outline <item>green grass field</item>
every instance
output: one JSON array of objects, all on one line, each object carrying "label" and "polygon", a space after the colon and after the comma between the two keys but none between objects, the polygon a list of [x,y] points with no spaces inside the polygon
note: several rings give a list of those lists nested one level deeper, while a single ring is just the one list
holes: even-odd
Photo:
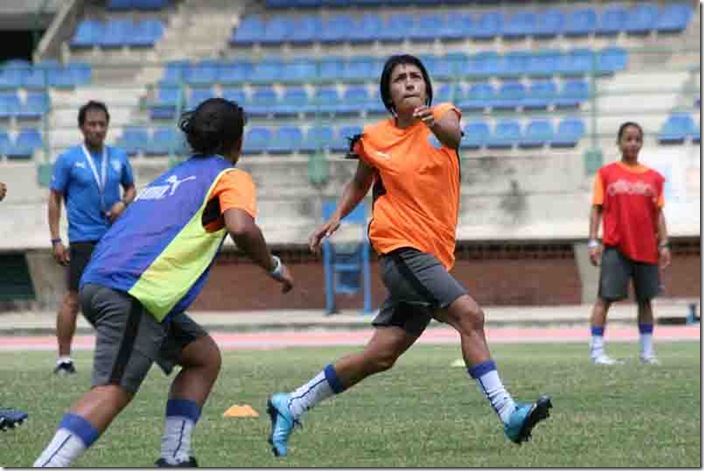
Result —
[{"label": "green grass field", "polygon": [[[622,367],[596,367],[587,362],[585,345],[493,345],[493,352],[506,386],[520,400],[534,399],[543,392],[553,395],[552,416],[534,430],[532,441],[519,447],[505,440],[501,424],[464,369],[450,366],[458,356],[458,347],[414,346],[390,372],[372,377],[346,393],[321,404],[304,416],[304,426],[292,435],[290,456],[281,460],[273,457],[265,440],[270,428],[264,405],[269,392],[294,388],[351,348],[297,348],[269,351],[225,352],[223,370],[193,438],[200,466],[212,467],[701,467],[700,443],[700,345],[696,343],[662,343],[656,346],[663,365],[646,367],[638,364],[636,344],[609,344],[609,353],[628,360]],[[52,377],[53,354],[45,352],[0,353],[0,407],[15,407],[29,410],[31,419],[18,429],[0,435],[0,466],[29,467],[53,434],[63,412],[89,385],[91,359],[88,353],[78,354],[79,377],[72,379]],[[137,397],[106,433],[75,465],[90,467],[151,467],[158,456],[168,379],[155,367]],[[251,404],[261,415],[257,418],[223,418],[221,413],[233,404]]]}]

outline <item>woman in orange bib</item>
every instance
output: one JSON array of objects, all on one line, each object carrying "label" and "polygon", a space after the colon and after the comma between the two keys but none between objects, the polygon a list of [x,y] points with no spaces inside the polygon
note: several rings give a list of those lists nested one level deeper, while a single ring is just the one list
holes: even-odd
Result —
[{"label": "woman in orange bib", "polygon": [[484,313],[476,302],[448,271],[453,267],[459,202],[460,168],[458,149],[462,135],[460,124],[461,113],[451,102],[432,106],[432,86],[428,73],[419,59],[410,55],[393,55],[386,61],[380,80],[380,95],[392,117],[365,127],[362,134],[352,138],[349,155],[359,159],[356,174],[345,187],[334,215],[309,237],[311,251],[318,252],[322,240],[336,232],[342,219],[356,207],[373,186],[373,208],[369,231],[370,242],[379,255],[383,281],[389,293],[373,323],[376,331],[363,351],[351,354],[327,366],[309,381],[293,392],[272,394],[267,407],[273,424],[269,439],[275,456],[288,454],[288,438],[303,413],[322,400],[347,389],[370,375],[387,370],[421,335],[432,318],[450,325],[460,333],[462,353],[467,369],[502,420],[507,437],[516,444],[526,441],[535,425],[549,415],[550,399],[545,395],[534,403],[516,403],[504,387],[489,351],[484,332]]}]

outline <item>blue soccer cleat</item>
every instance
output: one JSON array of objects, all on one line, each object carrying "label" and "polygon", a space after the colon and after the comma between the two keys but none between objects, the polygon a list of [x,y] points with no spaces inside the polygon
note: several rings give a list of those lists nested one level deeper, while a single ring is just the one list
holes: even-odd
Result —
[{"label": "blue soccer cleat", "polygon": [[271,395],[267,403],[267,412],[270,417],[272,429],[267,441],[271,444],[274,455],[278,457],[286,456],[288,453],[288,439],[295,426],[300,424],[297,420],[293,418],[288,406],[290,398],[290,394],[282,393],[276,393]]},{"label": "blue soccer cleat", "polygon": [[517,404],[515,411],[510,416],[508,423],[505,424],[504,430],[507,437],[515,443],[520,445],[521,443],[530,439],[532,430],[535,425],[549,416],[549,409],[552,408],[551,400],[549,396],[542,396],[534,404]]},{"label": "blue soccer cleat", "polygon": [[22,424],[28,417],[28,413],[20,410],[14,409],[0,409],[0,430],[4,431],[9,428],[13,428],[17,425]]}]

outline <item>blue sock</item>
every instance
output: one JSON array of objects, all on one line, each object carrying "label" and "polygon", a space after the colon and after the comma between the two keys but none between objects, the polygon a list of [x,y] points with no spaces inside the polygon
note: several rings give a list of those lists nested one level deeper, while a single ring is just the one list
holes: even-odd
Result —
[{"label": "blue sock", "polygon": [[590,354],[591,358],[594,359],[604,355],[604,332],[605,328],[602,326],[591,326],[591,331]]},{"label": "blue sock", "polygon": [[324,369],[308,382],[291,393],[291,398],[289,404],[289,408],[294,418],[298,418],[301,414],[323,400],[336,394],[343,392],[345,388],[338,377],[333,365],[327,365]]},{"label": "blue sock", "polygon": [[34,467],[67,467],[98,439],[100,433],[92,424],[82,417],[76,414],[68,413],[64,416],[53,439],[34,463]]},{"label": "blue sock", "polygon": [[654,325],[651,323],[639,323],[640,343],[641,357],[649,358],[655,356],[653,344],[653,333]]}]

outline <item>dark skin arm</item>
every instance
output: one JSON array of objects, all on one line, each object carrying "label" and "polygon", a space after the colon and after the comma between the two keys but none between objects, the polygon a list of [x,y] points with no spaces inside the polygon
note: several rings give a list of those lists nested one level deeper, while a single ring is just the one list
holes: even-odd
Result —
[{"label": "dark skin arm", "polygon": [[[224,216],[225,226],[230,235],[237,246],[239,248],[248,255],[250,259],[270,274],[275,268],[274,262],[261,231],[250,214],[243,210],[235,208],[232,208],[225,211]],[[271,277],[282,284],[282,292],[286,293],[292,289],[293,285],[293,279],[289,271],[286,266],[282,264],[281,275]]]},{"label": "dark skin arm", "polygon": [[339,200],[336,210],[330,218],[309,236],[309,247],[312,252],[319,253],[322,239],[330,236],[339,228],[341,220],[354,209],[363,199],[368,192],[374,180],[375,169],[359,159],[356,172],[352,179],[345,185],[342,195]]}]

